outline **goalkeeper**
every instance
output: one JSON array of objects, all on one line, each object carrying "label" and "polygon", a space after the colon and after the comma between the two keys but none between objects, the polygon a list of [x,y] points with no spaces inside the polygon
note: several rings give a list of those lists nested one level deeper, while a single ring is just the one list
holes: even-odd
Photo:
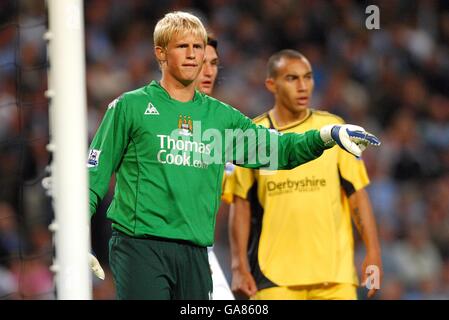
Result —
[{"label": "goalkeeper", "polygon": [[[237,294],[262,299],[356,299],[357,274],[355,270],[351,216],[366,246],[366,256],[362,268],[362,283],[372,279],[368,285],[370,298],[379,288],[382,265],[375,221],[366,189],[369,181],[363,161],[337,147],[324,152],[320,158],[290,171],[279,171],[272,175],[265,175],[259,171],[237,167],[225,185],[225,192],[233,194],[234,203],[231,207],[230,220],[230,237],[232,261],[232,289]],[[274,108],[255,119],[255,123],[286,133],[291,132],[301,133],[333,123],[343,123],[342,119],[332,114],[308,108],[314,85],[311,65],[303,55],[293,50],[283,50],[273,55],[268,61],[266,87],[274,94],[275,102]]]},{"label": "goalkeeper", "polygon": [[[157,24],[154,31],[154,51],[162,73],[161,80],[124,94],[110,104],[91,144],[88,159],[90,186],[90,210],[93,215],[99,202],[106,193],[112,172],[116,173],[115,194],[106,216],[112,221],[113,232],[109,245],[109,257],[118,299],[210,299],[212,283],[206,247],[213,244],[216,212],[220,201],[224,162],[231,161],[252,168],[267,166],[283,169],[290,169],[319,157],[324,151],[337,143],[349,152],[359,155],[364,145],[368,143],[378,144],[377,138],[358,128],[336,125],[299,134],[278,134],[256,125],[234,108],[195,90],[195,82],[204,62],[207,33],[199,19],[189,13],[175,12],[166,14]],[[239,129],[244,133],[258,131],[252,144],[240,136],[229,139],[225,134],[226,129]],[[264,149],[268,157],[252,157],[261,154]]]}]

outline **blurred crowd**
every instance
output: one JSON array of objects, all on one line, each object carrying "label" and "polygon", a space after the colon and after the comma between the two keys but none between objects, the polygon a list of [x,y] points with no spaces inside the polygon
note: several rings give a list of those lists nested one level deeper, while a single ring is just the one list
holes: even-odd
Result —
[{"label": "blurred crowd", "polygon": [[[204,1],[184,0],[153,1],[85,0],[85,42],[86,48],[89,138],[93,137],[108,103],[123,92],[139,87],[161,76],[153,55],[152,34],[155,22],[170,10],[185,10],[197,14],[218,39],[220,66],[216,97],[234,106],[252,118],[272,107],[273,99],[264,87],[265,67],[268,57],[277,50],[291,48],[302,52],[312,63],[315,85],[312,107],[341,115],[347,122],[360,124],[381,138],[383,146],[363,153],[372,184],[368,188],[379,226],[385,277],[377,299],[449,299],[449,1],[404,1],[395,0],[371,1],[380,8],[380,29],[368,30],[365,25],[367,4],[361,1],[263,0],[257,1],[217,0]],[[52,235],[47,229],[53,218],[51,201],[41,183],[51,158],[46,149],[49,138],[48,102],[44,94],[47,89],[47,51],[43,35],[47,28],[45,1],[0,1],[0,299],[51,299],[55,298],[53,276],[49,269],[52,262]],[[110,234],[110,224],[104,215],[113,193],[112,188],[92,221],[92,245],[107,273],[105,282],[94,280],[94,299],[110,299],[114,297],[114,288],[108,266],[107,242]],[[229,249],[227,237],[227,207],[223,206],[218,215],[215,250],[229,280]],[[363,256],[363,246],[356,234],[356,264],[359,271]]]}]

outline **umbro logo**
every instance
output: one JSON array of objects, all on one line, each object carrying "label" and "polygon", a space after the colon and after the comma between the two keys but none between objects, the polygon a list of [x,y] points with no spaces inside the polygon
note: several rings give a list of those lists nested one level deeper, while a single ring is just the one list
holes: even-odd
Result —
[{"label": "umbro logo", "polygon": [[144,114],[145,115],[159,115],[159,112],[158,111],[151,102],[149,102],[146,110]]}]

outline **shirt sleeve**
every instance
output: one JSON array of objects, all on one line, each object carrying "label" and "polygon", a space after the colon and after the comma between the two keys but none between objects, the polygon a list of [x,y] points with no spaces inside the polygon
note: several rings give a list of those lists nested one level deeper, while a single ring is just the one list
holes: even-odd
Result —
[{"label": "shirt sleeve", "polygon": [[272,129],[268,129],[260,125],[255,125],[251,120],[236,109],[232,108],[232,123],[229,127],[233,130],[232,139],[230,139],[231,133],[225,134],[225,142],[226,146],[225,155],[225,160],[241,166],[249,168],[282,169],[291,169],[319,157],[329,147],[325,147],[318,130],[310,130],[302,134],[296,133],[286,133],[282,134]]},{"label": "shirt sleeve", "polygon": [[235,195],[243,199],[247,199],[248,192],[251,188],[253,185],[255,181],[255,175],[254,170],[240,167],[236,167],[235,171],[233,172],[232,177],[234,181],[233,195]]},{"label": "shirt sleeve", "polygon": [[341,184],[347,196],[351,196],[355,192],[365,187],[370,183],[366,168],[362,159],[358,158],[353,155],[346,152],[341,148],[338,152],[338,166]]},{"label": "shirt sleeve", "polygon": [[238,196],[244,199],[247,199],[247,193],[254,183],[255,179],[254,170],[242,167],[234,166],[232,172],[224,175],[224,182],[223,189],[222,200],[229,204],[233,202],[234,195]]},{"label": "shirt sleeve", "polygon": [[234,178],[233,180],[232,173],[235,169],[234,165],[230,163],[226,163],[225,168],[223,175],[222,186],[222,194],[221,199],[225,202],[229,204],[233,202]]},{"label": "shirt sleeve", "polygon": [[123,157],[124,151],[129,141],[130,125],[126,118],[126,103],[123,95],[113,101],[109,106],[95,135],[90,146],[88,160],[87,164],[89,177],[89,193],[90,215],[92,216],[96,211],[98,204],[105,195],[107,193],[111,176],[117,169]]}]

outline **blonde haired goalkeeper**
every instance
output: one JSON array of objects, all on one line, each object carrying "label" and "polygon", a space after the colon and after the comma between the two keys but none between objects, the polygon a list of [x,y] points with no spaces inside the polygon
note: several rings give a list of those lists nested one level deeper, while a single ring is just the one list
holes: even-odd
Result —
[{"label": "blonde haired goalkeeper", "polygon": [[[344,125],[337,125],[321,130],[311,130],[302,134],[278,134],[255,124],[236,109],[196,90],[196,80],[204,63],[207,34],[202,22],[194,15],[184,12],[170,12],[157,22],[154,32],[154,51],[162,73],[161,79],[152,81],[144,87],[125,93],[110,104],[91,144],[88,159],[90,203],[91,215],[95,213],[98,203],[106,194],[112,172],[116,174],[115,194],[107,214],[112,223],[113,232],[109,245],[109,259],[118,299],[210,299],[212,292],[212,282],[207,250],[214,242],[215,217],[220,201],[224,164],[229,161],[248,168],[272,167],[279,169],[290,169],[315,159],[335,144],[359,157],[362,145],[379,143],[376,137],[360,129]],[[228,130],[242,132],[256,132],[254,144],[242,138],[225,139]],[[263,160],[247,155],[261,154],[263,149],[269,155]]]}]

